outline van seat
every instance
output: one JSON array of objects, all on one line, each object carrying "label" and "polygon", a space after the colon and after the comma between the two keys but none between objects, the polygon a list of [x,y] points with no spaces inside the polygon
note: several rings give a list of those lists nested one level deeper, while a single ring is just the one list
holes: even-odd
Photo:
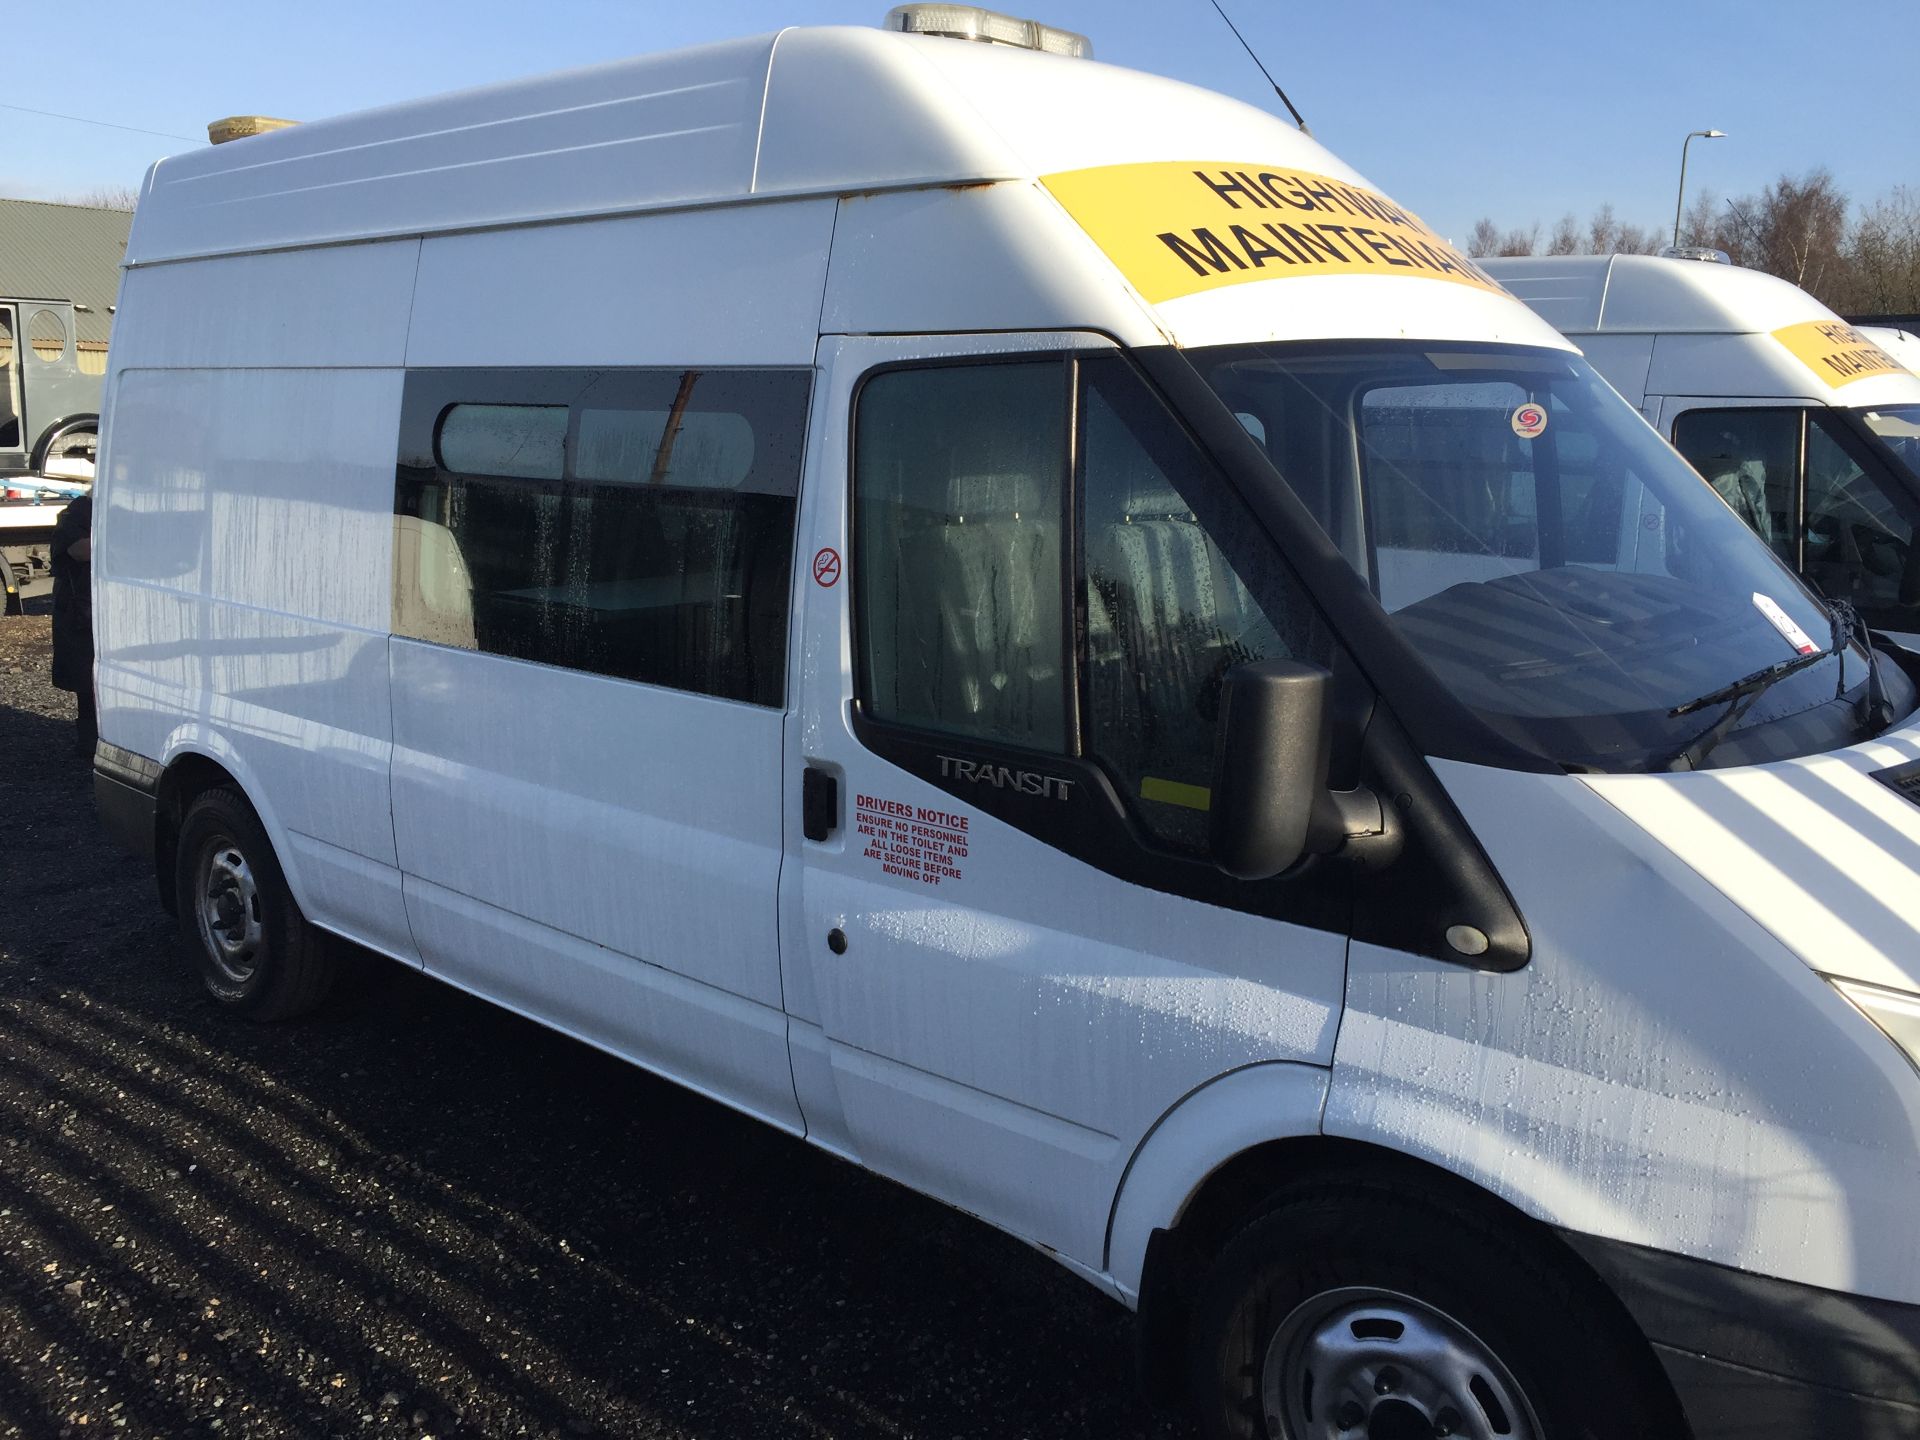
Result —
[{"label": "van seat", "polygon": [[1023,470],[959,474],[948,480],[945,512],[903,511],[901,518],[901,566],[930,578],[935,613],[892,617],[924,660],[915,698],[901,697],[903,714],[918,710],[943,727],[1028,743],[1051,744],[1064,740],[1064,702],[1060,651],[1060,527],[1056,504],[1047,502],[1039,479]]}]

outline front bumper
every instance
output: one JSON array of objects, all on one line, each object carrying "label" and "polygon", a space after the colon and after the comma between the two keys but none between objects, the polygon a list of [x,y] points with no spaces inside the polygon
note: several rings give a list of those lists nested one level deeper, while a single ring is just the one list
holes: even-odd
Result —
[{"label": "front bumper", "polygon": [[1682,1405],[1695,1440],[1760,1440],[1764,1437],[1845,1437],[1849,1440],[1911,1440],[1920,1434],[1920,1307],[1797,1284],[1638,1246],[1562,1231],[1562,1236],[1609,1284],[1653,1346]]}]

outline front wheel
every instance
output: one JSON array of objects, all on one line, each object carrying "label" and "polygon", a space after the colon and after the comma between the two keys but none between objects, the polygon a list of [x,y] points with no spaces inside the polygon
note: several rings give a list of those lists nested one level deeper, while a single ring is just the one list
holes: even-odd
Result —
[{"label": "front wheel", "polygon": [[1511,1233],[1480,1215],[1363,1182],[1280,1199],[1230,1241],[1209,1269],[1195,1314],[1193,1370],[1205,1433],[1216,1440],[1649,1440],[1683,1434],[1650,1351],[1581,1279],[1533,1236]]},{"label": "front wheel", "polygon": [[206,990],[226,1007],[260,1021],[290,1018],[316,1008],[333,985],[338,965],[337,941],[312,927],[298,909],[258,817],[238,790],[222,787],[198,795],[187,811],[176,846],[175,892],[180,925]]}]

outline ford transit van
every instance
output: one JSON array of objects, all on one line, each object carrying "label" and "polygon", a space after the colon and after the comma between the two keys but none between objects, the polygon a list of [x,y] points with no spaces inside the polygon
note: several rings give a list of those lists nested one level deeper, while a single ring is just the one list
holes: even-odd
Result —
[{"label": "ford transit van", "polygon": [[[1362,175],[1298,130],[1222,96],[1093,62],[1073,36],[1007,25],[1030,48],[860,28],[798,29],[306,124],[160,162],[145,182],[126,262],[96,522],[101,814],[155,869],[208,991],[239,1015],[288,1017],[319,1001],[349,940],[614,1053],[1016,1234],[1139,1315],[1148,1376],[1220,1437],[1906,1436],[1920,1423],[1920,803],[1920,723],[1906,657],[1872,653],[1553,330]],[[900,13],[895,27],[951,28],[957,6]]]},{"label": "ford transit van", "polygon": [[1920,378],[1897,356],[1783,279],[1722,263],[1673,257],[1619,256],[1490,259],[1486,271],[1578,344],[1596,368],[1674,444],[1772,548],[1822,595],[1852,604],[1874,627],[1920,646],[1920,550],[1913,542],[1920,511]]}]

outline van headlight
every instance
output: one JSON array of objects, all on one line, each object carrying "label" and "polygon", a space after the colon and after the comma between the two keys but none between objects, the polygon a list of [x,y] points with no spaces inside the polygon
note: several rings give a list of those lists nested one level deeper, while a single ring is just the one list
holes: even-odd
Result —
[{"label": "van headlight", "polygon": [[1916,1069],[1920,1069],[1920,995],[1885,988],[1859,982],[1827,977],[1837,990],[1892,1040]]}]

